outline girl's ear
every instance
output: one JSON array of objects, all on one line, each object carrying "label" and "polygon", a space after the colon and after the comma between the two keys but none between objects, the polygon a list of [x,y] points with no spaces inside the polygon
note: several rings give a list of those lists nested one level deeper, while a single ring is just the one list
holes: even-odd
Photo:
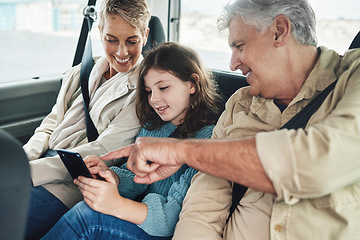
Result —
[{"label": "girl's ear", "polygon": [[195,73],[194,72],[191,76],[191,78],[192,78],[194,82],[192,82],[192,81],[189,82],[190,86],[190,94],[194,94],[196,92],[196,88],[194,83],[195,82],[198,83],[199,81],[199,75]]}]

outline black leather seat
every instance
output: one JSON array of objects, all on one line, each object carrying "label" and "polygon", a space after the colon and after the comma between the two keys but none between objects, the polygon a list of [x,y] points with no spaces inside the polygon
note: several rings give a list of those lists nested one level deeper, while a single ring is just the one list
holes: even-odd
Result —
[{"label": "black leather seat", "polygon": [[360,48],[360,30],[357,35],[355,37],[350,45],[349,49]]},{"label": "black leather seat", "polygon": [[161,22],[159,18],[155,16],[151,16],[151,18],[149,22],[149,32],[148,39],[146,44],[143,48],[143,55],[145,56],[147,51],[151,50],[150,49],[158,44],[166,41],[165,36],[164,30]]},{"label": "black leather seat", "polygon": [[220,96],[221,94],[222,100],[222,101],[218,103],[218,106],[220,110],[220,114],[224,111],[225,107],[225,104],[231,95],[238,89],[249,85],[246,81],[246,77],[238,74],[217,70],[212,70],[212,73],[218,85],[219,91]]},{"label": "black leather seat", "polygon": [[246,77],[235,73],[228,72],[216,70],[212,70],[212,73],[218,85],[220,91],[220,95],[221,95],[224,101],[224,102],[221,107],[221,112],[225,108],[224,104],[235,91],[242,87],[250,85],[246,82]]},{"label": "black leather seat", "polygon": [[0,151],[1,155],[0,180],[0,205],[1,209],[0,226],[0,239],[23,239],[25,231],[29,198],[30,194],[31,184],[30,171],[28,159],[20,143],[7,133],[0,129]]}]

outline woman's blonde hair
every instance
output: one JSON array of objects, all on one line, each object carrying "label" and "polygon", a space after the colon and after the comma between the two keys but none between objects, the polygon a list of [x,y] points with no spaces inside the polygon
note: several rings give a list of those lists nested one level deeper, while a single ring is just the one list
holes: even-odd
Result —
[{"label": "woman's blonde hair", "polygon": [[106,19],[107,19],[112,15],[118,15],[128,22],[134,27],[139,29],[145,37],[147,32],[149,21],[151,17],[150,12],[146,0],[103,0],[100,6],[99,13],[99,26],[102,31]]},{"label": "woman's blonde hair", "polygon": [[[165,124],[165,123],[148,103],[148,94],[145,89],[144,78],[150,69],[155,69],[169,72],[184,82],[191,81],[194,85],[196,90],[194,94],[190,95],[190,104],[183,122],[184,123],[178,126],[179,132],[179,137],[184,138],[194,136],[198,130],[207,125],[216,123],[219,111],[218,104],[221,98],[217,92],[217,86],[210,72],[203,67],[199,57],[195,51],[191,49],[172,42],[162,44],[148,53],[140,65],[139,70],[139,75],[137,89],[136,108],[136,112],[140,122],[141,126],[149,130],[153,130]],[[195,73],[199,76],[198,80],[191,76]]]}]

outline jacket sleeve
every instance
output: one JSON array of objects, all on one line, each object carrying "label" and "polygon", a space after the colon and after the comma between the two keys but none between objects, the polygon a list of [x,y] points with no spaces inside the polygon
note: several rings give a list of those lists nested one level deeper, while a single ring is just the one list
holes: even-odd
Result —
[{"label": "jacket sleeve", "polygon": [[[216,177],[200,172],[194,176],[188,192],[184,200],[183,207],[175,231],[173,239],[177,240],[188,239],[194,239],[198,240],[207,239],[222,239],[223,230],[229,213],[229,209],[232,201],[232,183],[224,179]],[[225,138],[227,133],[233,131],[233,129],[224,129],[224,125],[234,120],[231,118],[234,107],[239,105],[234,103],[238,102],[238,95],[234,95],[226,104],[226,108],[219,119],[213,131],[212,138]],[[236,136],[243,135],[243,133],[236,132]]]},{"label": "jacket sleeve", "polygon": [[55,104],[52,109],[52,110],[43,120],[38,128],[36,128],[35,133],[23,147],[23,148],[27,155],[30,161],[33,160],[38,159],[41,155],[43,153],[49,148],[49,139],[51,135],[54,130],[58,125],[56,115],[57,117],[56,108],[57,110],[57,105]]},{"label": "jacket sleeve", "polygon": [[37,127],[33,135],[29,140],[23,147],[30,161],[38,159],[49,147],[49,140],[54,130],[58,127],[59,123],[58,116],[59,112],[65,113],[67,103],[78,87],[78,84],[80,72],[80,64],[70,69],[65,72],[63,77],[61,87],[59,93],[57,97],[56,103],[53,107],[50,113],[44,118],[39,127]]},{"label": "jacket sleeve", "polygon": [[148,212],[147,217],[143,223],[138,226],[150,235],[157,236],[172,236],[175,228],[175,226],[178,221],[178,217],[181,210],[183,201],[191,182],[192,177],[194,176],[197,171],[192,168],[187,168],[184,173],[180,176],[179,180],[173,182],[170,188],[167,196],[155,193],[150,193],[146,195],[142,202],[148,205]]},{"label": "jacket sleeve", "polygon": [[53,157],[39,158],[45,151],[49,149],[49,140],[53,131],[59,126],[58,115],[58,111],[63,107],[65,112],[66,103],[74,93],[77,87],[76,79],[79,78],[80,70],[80,65],[78,65],[65,72],[62,80],[62,84],[56,102],[51,111],[43,120],[40,125],[35,131],[34,135],[29,140],[23,147],[30,161],[31,176],[34,186],[43,185],[41,184],[56,182],[65,180],[70,182],[72,179],[58,156]]},{"label": "jacket sleeve", "polygon": [[177,240],[188,239],[200,240],[205,239],[222,239],[223,230],[225,225],[231,203],[231,197],[232,186],[229,181],[209,175],[200,172],[194,176],[192,183],[186,196],[183,204],[183,208],[180,214],[179,222],[177,223],[173,239]]}]

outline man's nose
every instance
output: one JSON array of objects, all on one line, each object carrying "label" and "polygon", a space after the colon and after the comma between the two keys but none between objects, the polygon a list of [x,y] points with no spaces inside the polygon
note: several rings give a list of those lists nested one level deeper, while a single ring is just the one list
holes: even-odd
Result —
[{"label": "man's nose", "polygon": [[231,57],[230,64],[230,68],[232,71],[236,71],[237,70],[241,68],[239,67],[243,64],[242,63],[240,60],[238,55],[233,51]]}]

